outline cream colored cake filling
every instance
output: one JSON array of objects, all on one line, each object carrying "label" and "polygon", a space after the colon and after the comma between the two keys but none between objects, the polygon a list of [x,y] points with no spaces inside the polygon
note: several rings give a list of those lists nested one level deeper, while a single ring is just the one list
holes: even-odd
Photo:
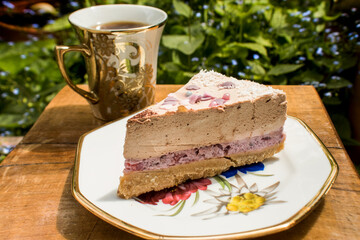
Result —
[{"label": "cream colored cake filling", "polygon": [[253,137],[252,138],[228,143],[217,144],[193,149],[179,151],[163,155],[159,157],[154,157],[146,159],[127,159],[125,162],[125,172],[152,170],[156,170],[166,168],[177,165],[206,159],[223,157],[230,156],[235,154],[248,153],[265,149],[281,143],[284,139],[283,128],[282,128],[269,134]]}]

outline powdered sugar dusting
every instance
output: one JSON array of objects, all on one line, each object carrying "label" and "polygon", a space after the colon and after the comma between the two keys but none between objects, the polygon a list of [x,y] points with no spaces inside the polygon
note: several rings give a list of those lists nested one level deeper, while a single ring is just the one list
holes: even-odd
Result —
[{"label": "powdered sugar dusting", "polygon": [[[150,107],[151,110],[161,114],[167,112],[176,112],[179,106],[183,106],[187,109],[195,110],[213,107],[218,107],[213,104],[209,107],[209,100],[218,99],[222,99],[226,100],[221,107],[241,101],[253,101],[262,96],[277,94],[283,94],[283,91],[274,89],[270,87],[248,80],[239,80],[235,78],[226,76],[220,73],[213,71],[201,70],[200,72],[192,77],[186,85],[174,93],[169,94],[167,98],[161,102]],[[175,98],[179,101],[168,101],[174,99]],[[164,101],[170,104],[163,105]]]}]

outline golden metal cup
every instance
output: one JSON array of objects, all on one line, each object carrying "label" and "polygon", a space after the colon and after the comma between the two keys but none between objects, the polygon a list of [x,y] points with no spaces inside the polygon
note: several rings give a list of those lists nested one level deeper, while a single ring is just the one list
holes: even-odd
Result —
[{"label": "golden metal cup", "polygon": [[[104,5],[81,9],[69,15],[69,21],[75,29],[81,44],[77,46],[56,46],[55,51],[59,68],[65,80],[70,87],[88,101],[96,118],[108,121],[126,116],[154,103],[156,80],[158,48],[163,29],[168,15],[160,9],[147,6],[124,4],[116,4],[114,5]],[[64,55],[71,51],[81,52],[84,56],[87,70],[89,91],[85,91],[74,84],[68,76],[65,68]],[[120,21],[145,23],[146,26],[136,28],[101,30],[94,28],[98,25],[111,22],[120,22]]]}]

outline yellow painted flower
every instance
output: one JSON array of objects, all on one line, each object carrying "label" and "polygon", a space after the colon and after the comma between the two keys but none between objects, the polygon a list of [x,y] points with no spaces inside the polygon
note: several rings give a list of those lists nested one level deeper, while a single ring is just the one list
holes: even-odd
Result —
[{"label": "yellow painted flower", "polygon": [[[241,213],[245,215],[250,212],[258,209],[264,205],[270,205],[276,203],[283,203],[286,201],[280,200],[276,200],[275,192],[273,191],[280,185],[280,180],[271,185],[259,191],[257,184],[255,182],[249,187],[239,173],[237,173],[234,176],[237,184],[234,184],[219,176],[213,177],[222,187],[219,192],[208,190],[207,191],[210,195],[214,197],[213,199],[207,199],[203,201],[210,204],[215,204],[215,206],[201,212],[195,213],[191,216],[208,216],[202,219],[210,219],[214,217],[224,216],[231,214],[236,214]],[[225,207],[225,211],[223,211]]]},{"label": "yellow painted flower", "polygon": [[253,193],[249,192],[244,194],[235,196],[231,198],[230,203],[228,203],[226,207],[228,211],[237,212],[247,213],[251,211],[255,210],[262,206],[265,202],[266,200],[265,198]]}]

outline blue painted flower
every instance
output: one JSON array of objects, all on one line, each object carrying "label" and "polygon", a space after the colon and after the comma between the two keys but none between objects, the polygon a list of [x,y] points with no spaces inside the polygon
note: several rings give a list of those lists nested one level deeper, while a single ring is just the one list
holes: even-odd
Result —
[{"label": "blue painted flower", "polygon": [[251,172],[260,171],[264,170],[265,165],[261,162],[257,162],[259,163],[256,163],[248,165],[237,167],[232,167],[227,171],[224,172],[220,175],[226,176],[224,177],[229,178],[236,175],[237,173],[237,171],[239,171],[245,174],[247,174],[247,172]]}]

